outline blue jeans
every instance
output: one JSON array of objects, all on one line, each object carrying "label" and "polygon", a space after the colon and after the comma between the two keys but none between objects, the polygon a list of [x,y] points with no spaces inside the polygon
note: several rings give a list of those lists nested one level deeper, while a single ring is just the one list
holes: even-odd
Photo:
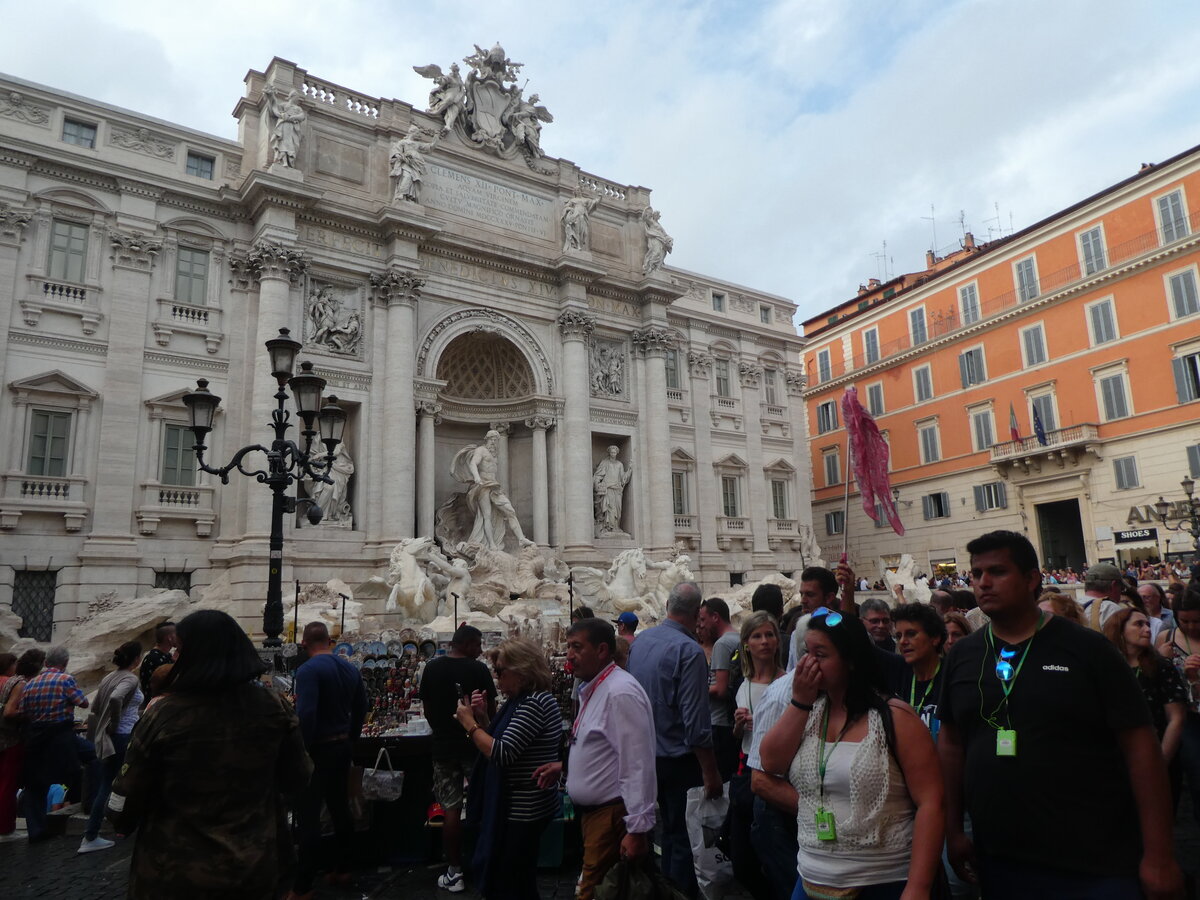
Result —
[{"label": "blue jeans", "polygon": [[112,736],[115,753],[102,761],[96,792],[92,801],[91,810],[84,834],[85,840],[92,840],[98,837],[104,818],[113,782],[123,763],[130,738],[130,734],[117,734]]},{"label": "blue jeans", "polygon": [[771,892],[767,900],[790,900],[798,881],[797,862],[798,849],[797,834],[797,825],[795,817],[769,806],[763,798],[755,796],[753,806],[753,823],[751,827],[751,839],[765,876],[770,884]]},{"label": "blue jeans", "polygon": [[[907,883],[906,881],[892,882],[872,885],[862,888],[857,896],[859,900],[899,900]],[[802,880],[798,880],[791,900],[809,900],[809,896],[804,890]]]},{"label": "blue jeans", "polygon": [[698,760],[691,753],[680,757],[656,757],[656,775],[659,805],[661,814],[662,872],[687,897],[694,898],[699,894],[686,820],[686,794],[689,789],[704,784]]},{"label": "blue jeans", "polygon": [[1143,894],[1137,876],[1096,876],[1055,870],[1028,863],[982,855],[978,857],[980,882],[983,900],[1012,900],[1018,896],[1022,900],[1141,900]]}]

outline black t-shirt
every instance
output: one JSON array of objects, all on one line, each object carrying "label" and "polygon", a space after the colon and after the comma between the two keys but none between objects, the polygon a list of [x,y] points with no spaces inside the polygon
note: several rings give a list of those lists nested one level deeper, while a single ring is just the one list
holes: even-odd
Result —
[{"label": "black t-shirt", "polygon": [[478,660],[442,656],[429,661],[426,665],[421,678],[419,694],[424,706],[425,716],[433,732],[432,753],[435,758],[459,757],[470,758],[475,751],[465,735],[465,731],[455,718],[459,697],[464,695],[469,696],[474,690],[483,690],[493,701],[496,695],[495,685],[487,666]]},{"label": "black t-shirt", "polygon": [[897,653],[889,651],[875,644],[875,655],[883,674],[886,687],[890,694],[900,696],[901,687],[907,672],[907,667],[902,656]]},{"label": "black t-shirt", "polygon": [[[1115,647],[1100,634],[1058,616],[1051,616],[1034,638],[1019,674],[1013,682],[1006,712],[1001,684],[995,673],[997,654],[1005,645],[994,640],[989,647],[987,626],[956,642],[943,667],[943,686],[939,714],[942,721],[960,729],[965,748],[965,798],[978,851],[994,857],[1026,862],[1075,873],[1103,876],[1136,876],[1141,855],[1140,831],[1128,770],[1117,740],[1117,731],[1152,724],[1146,702],[1130,668]],[[993,719],[1002,727],[1016,730],[1016,756],[998,757],[996,729],[983,718],[999,707]],[[1012,664],[1015,668],[1028,642],[1016,646]]]}]

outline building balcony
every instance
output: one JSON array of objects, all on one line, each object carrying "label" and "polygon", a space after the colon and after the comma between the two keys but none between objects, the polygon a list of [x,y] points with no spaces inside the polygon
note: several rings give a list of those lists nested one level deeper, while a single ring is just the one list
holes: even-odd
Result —
[{"label": "building balcony", "polygon": [[197,306],[166,299],[157,299],[158,313],[152,325],[157,345],[168,348],[175,333],[195,335],[204,339],[208,354],[216,354],[223,339],[223,331],[221,325],[221,309],[213,307]]},{"label": "building balcony", "polygon": [[676,534],[684,534],[686,535],[697,534],[699,531],[695,516],[688,514],[674,514],[674,526]]},{"label": "building balcony", "polygon": [[799,549],[800,537],[797,527],[797,520],[791,519],[769,518],[768,523],[768,545],[771,550],[786,549]]},{"label": "building balcony", "polygon": [[752,532],[750,519],[743,517],[717,516],[717,538],[720,549],[727,550],[731,548],[734,541],[740,541],[744,549],[749,549],[752,541]]},{"label": "building balcony", "polygon": [[1050,463],[1062,468],[1068,465],[1076,466],[1090,453],[1097,460],[1101,459],[1100,444],[1096,423],[1082,423],[1046,433],[1046,443],[1042,444],[1035,435],[1018,440],[994,444],[990,451],[991,462],[1003,476],[1013,469],[1025,474],[1041,472],[1043,464]]},{"label": "building balcony", "polygon": [[95,334],[104,317],[99,308],[98,302],[99,288],[87,286],[30,275],[28,279],[27,297],[19,302],[24,324],[30,328],[37,328],[44,313],[51,312],[76,317],[80,320],[82,333],[87,336]]},{"label": "building balcony", "polygon": [[23,513],[39,513],[62,514],[67,532],[76,532],[81,529],[90,510],[83,500],[86,479],[80,476],[57,477],[25,475],[18,472],[3,476],[3,490],[0,496],[0,529],[11,530],[16,527]]},{"label": "building balcony", "polygon": [[147,482],[142,485],[141,501],[135,512],[141,534],[155,534],[161,519],[172,519],[190,521],[195,525],[197,536],[206,537],[211,535],[216,516],[213,506],[214,488],[210,486],[178,486]]}]

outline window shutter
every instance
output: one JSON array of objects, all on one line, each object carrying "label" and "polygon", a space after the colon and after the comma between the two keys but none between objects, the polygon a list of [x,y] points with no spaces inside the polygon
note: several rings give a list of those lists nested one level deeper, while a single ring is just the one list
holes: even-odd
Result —
[{"label": "window shutter", "polygon": [[1197,390],[1189,371],[1186,360],[1182,358],[1173,358],[1172,365],[1176,386],[1178,402],[1183,403],[1197,399]]},{"label": "window shutter", "polygon": [[926,495],[922,497],[923,516],[925,520],[930,520],[932,517],[932,495]]},{"label": "window shutter", "polygon": [[1187,447],[1187,454],[1190,478],[1200,478],[1200,444],[1196,444]]},{"label": "window shutter", "polygon": [[1006,485],[1002,482],[996,482],[996,489],[998,500],[998,504],[999,508],[1007,508]]},{"label": "window shutter", "polygon": [[941,492],[941,502],[943,514],[945,517],[949,517],[951,509],[950,504],[950,498],[948,492]]},{"label": "window shutter", "polygon": [[975,485],[973,488],[975,507],[977,512],[982,512],[986,511],[986,503],[985,490],[982,485]]},{"label": "window shutter", "polygon": [[969,369],[968,354],[960,354],[958,359],[960,371],[961,386],[966,389],[970,384]]}]

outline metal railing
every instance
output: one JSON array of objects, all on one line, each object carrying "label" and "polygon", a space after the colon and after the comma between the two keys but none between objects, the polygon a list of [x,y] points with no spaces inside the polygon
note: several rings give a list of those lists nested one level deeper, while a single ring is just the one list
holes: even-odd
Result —
[{"label": "metal railing", "polygon": [[991,448],[991,461],[995,462],[1036,453],[1041,451],[1098,441],[1098,429],[1094,423],[1082,423],[1068,427],[1047,432],[1044,446],[1035,436],[1024,437],[1017,441],[1010,441],[994,444]]}]

